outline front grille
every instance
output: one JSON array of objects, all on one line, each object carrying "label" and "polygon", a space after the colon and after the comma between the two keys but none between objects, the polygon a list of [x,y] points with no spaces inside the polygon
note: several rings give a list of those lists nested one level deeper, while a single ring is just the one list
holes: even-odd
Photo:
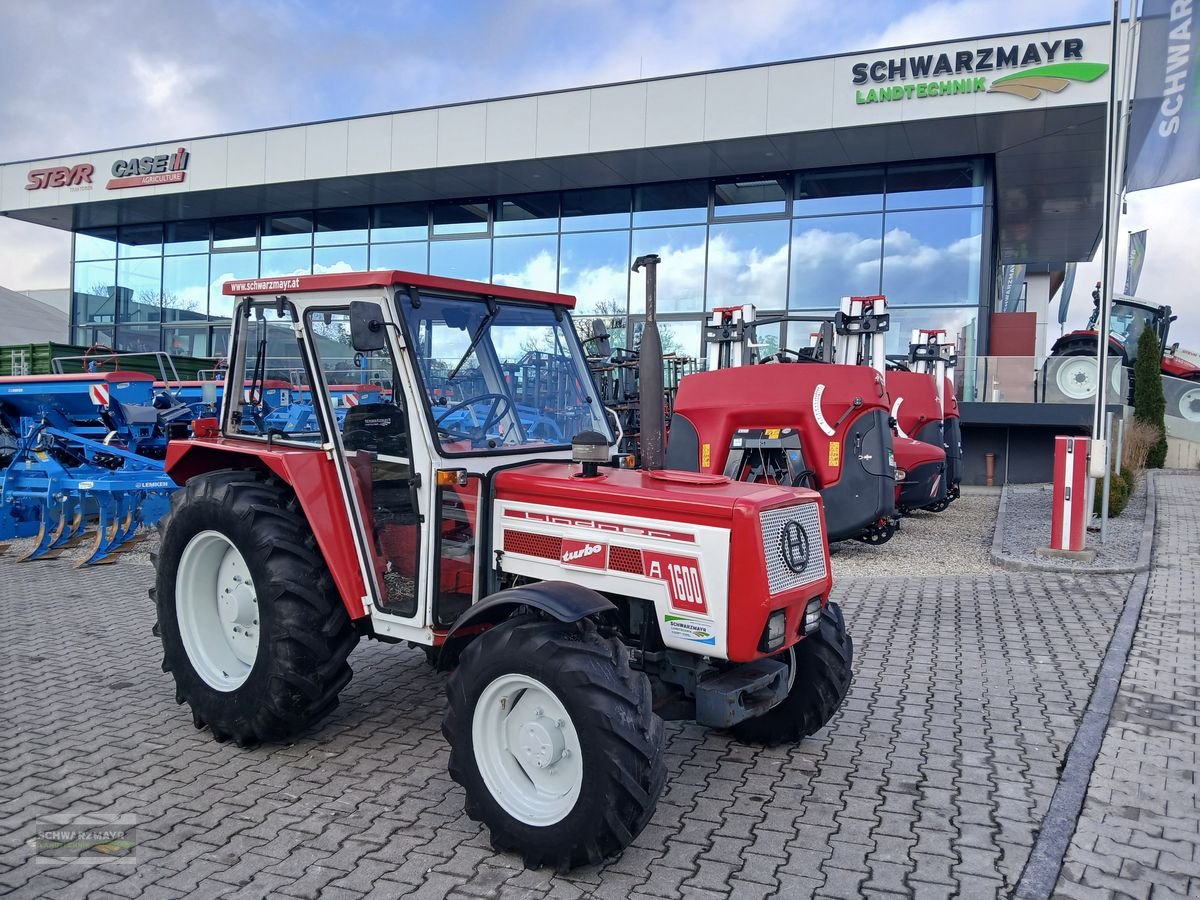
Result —
[{"label": "front grille", "polygon": [[[768,510],[760,513],[760,524],[767,570],[769,593],[773,595],[823,579],[826,573],[824,538],[821,531],[818,504],[810,503]],[[788,527],[793,521],[799,526],[799,530]],[[794,570],[788,563],[788,558],[799,571]]]}]

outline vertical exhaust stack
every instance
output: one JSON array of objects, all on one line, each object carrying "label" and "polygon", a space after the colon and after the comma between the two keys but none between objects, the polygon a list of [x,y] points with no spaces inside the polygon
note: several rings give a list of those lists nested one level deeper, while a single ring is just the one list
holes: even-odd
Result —
[{"label": "vertical exhaust stack", "polygon": [[638,257],[631,267],[635,273],[645,266],[646,302],[646,318],[639,348],[639,400],[641,467],[648,470],[664,469],[665,454],[665,421],[663,407],[664,388],[663,379],[663,354],[656,316],[656,270],[661,258],[656,253]]}]

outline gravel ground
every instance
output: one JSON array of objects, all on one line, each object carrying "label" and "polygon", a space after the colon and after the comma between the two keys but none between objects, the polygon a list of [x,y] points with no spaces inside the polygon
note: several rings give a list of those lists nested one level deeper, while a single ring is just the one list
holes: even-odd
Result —
[{"label": "gravel ground", "polygon": [[835,578],[942,575],[994,572],[996,568],[991,561],[990,552],[999,503],[999,494],[966,493],[941,513],[917,511],[901,519],[901,528],[891,540],[878,547],[852,540],[836,543],[830,549]]},{"label": "gravel ground", "polygon": [[1109,520],[1106,543],[1101,545],[1099,531],[1088,531],[1087,548],[1098,551],[1095,559],[1090,563],[1062,558],[1047,558],[1036,553],[1037,548],[1049,546],[1053,488],[1050,484],[1009,486],[1006,492],[1006,510],[1002,552],[1004,557],[1015,561],[1074,568],[1084,571],[1097,568],[1122,568],[1135,566],[1142,538],[1147,504],[1146,481],[1142,476],[1122,515]]}]

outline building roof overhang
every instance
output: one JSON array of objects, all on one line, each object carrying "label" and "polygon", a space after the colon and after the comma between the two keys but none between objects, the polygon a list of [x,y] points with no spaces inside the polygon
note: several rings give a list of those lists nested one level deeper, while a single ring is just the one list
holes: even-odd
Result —
[{"label": "building roof overhang", "polygon": [[[1042,48],[1041,57],[1075,39],[1085,59],[1101,59],[1108,46],[1106,26],[1082,26],[1046,32],[1032,32],[736,69],[128,148],[0,166],[0,214],[65,230],[383,203],[451,199],[901,161],[982,155],[994,158],[998,261],[1045,265],[1091,258],[1101,227],[1108,74],[1029,94],[992,90],[1001,77],[1022,72],[960,73],[925,79],[895,78],[854,84],[860,72],[880,72],[876,64],[944,56],[954,64],[965,53],[978,65],[985,48]],[[184,179],[130,187],[112,167],[145,156],[171,159],[185,145],[192,164]],[[69,172],[81,165],[92,166],[91,183],[29,189],[31,171],[61,167]],[[919,83],[965,81],[971,89],[938,96],[915,96]],[[868,102],[884,87],[909,92],[886,101]]]}]

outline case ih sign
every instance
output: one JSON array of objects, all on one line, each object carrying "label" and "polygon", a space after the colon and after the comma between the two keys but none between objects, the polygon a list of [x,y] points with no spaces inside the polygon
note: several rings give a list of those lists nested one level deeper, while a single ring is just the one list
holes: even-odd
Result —
[{"label": "case ih sign", "polygon": [[110,171],[114,177],[107,182],[106,189],[110,190],[184,182],[186,175],[186,170],[190,154],[181,146],[174,154],[115,160]]},{"label": "case ih sign", "polygon": [[[112,190],[184,182],[190,155],[186,148],[180,146],[175,153],[115,160],[111,168],[112,178],[106,183],[106,190]],[[31,191],[49,188],[78,188],[90,190],[95,169],[91,163],[82,163],[72,167],[60,166],[29,170],[25,189]]]}]

